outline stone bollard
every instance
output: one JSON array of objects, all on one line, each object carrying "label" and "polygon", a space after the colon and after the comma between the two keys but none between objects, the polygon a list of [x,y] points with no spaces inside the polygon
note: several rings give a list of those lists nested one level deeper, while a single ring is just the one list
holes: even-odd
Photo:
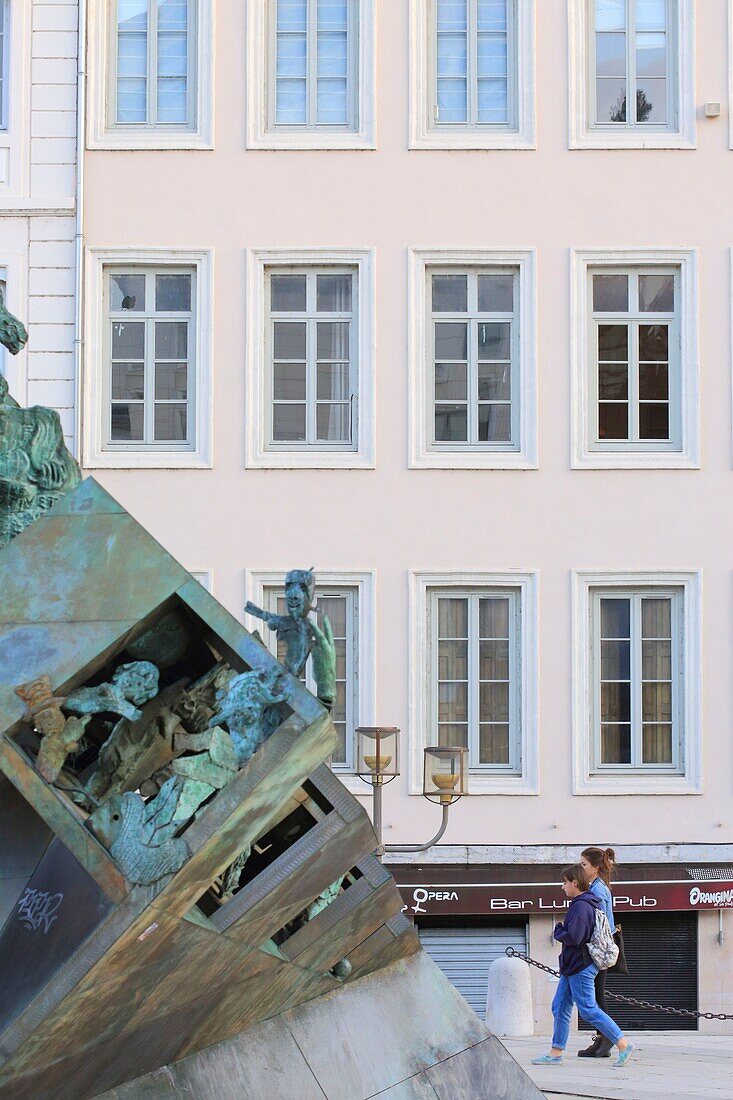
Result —
[{"label": "stone bollard", "polygon": [[500,957],[491,964],[488,977],[486,1023],[489,1029],[497,1036],[515,1037],[532,1036],[534,1032],[534,1023],[530,971],[529,966],[520,959],[512,957]]}]

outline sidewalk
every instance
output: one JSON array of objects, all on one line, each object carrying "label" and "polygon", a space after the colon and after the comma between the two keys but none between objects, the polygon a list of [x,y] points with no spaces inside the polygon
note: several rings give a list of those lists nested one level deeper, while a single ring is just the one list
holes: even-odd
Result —
[{"label": "sidewalk", "polygon": [[731,1100],[733,1096],[733,1043],[730,1036],[705,1036],[692,1032],[639,1032],[631,1036],[638,1050],[623,1070],[612,1069],[612,1059],[595,1060],[577,1059],[576,1051],[588,1042],[588,1036],[571,1036],[563,1065],[546,1067],[531,1066],[531,1058],[548,1049],[547,1037],[502,1040],[507,1049],[532,1078],[548,1098],[563,1097],[567,1100],[648,1100]]}]

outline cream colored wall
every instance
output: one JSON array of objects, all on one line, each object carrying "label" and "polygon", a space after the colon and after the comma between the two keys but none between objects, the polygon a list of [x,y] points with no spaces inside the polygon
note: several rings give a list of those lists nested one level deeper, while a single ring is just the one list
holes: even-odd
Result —
[{"label": "cream colored wall", "polygon": [[[88,152],[85,207],[88,246],[212,248],[215,252],[214,469],[209,471],[101,471],[98,477],[181,561],[195,569],[213,568],[214,592],[233,613],[242,614],[245,569],[280,569],[313,563],[324,570],[376,568],[378,620],[378,721],[408,728],[408,569],[540,570],[541,795],[475,797],[458,804],[445,838],[446,843],[508,844],[724,842],[732,839],[733,718],[733,509],[729,247],[733,244],[733,155],[728,146],[727,0],[697,2],[698,150],[691,152],[568,151],[566,0],[539,0],[537,7],[538,151],[529,152],[410,152],[407,148],[408,0],[379,0],[377,152],[245,152],[244,3],[219,0],[216,23],[215,152]],[[571,798],[571,634],[570,569],[704,569],[704,796]],[[243,468],[245,251],[246,247],[375,246],[377,250],[377,469],[373,471],[248,471]],[[412,247],[537,247],[539,271],[539,470],[535,472],[432,472],[407,469],[407,248]],[[584,472],[570,470],[569,248],[697,247],[700,259],[702,471]],[[385,841],[420,842],[437,828],[435,807],[407,795],[404,774],[385,795]],[[701,105],[709,99],[724,103],[719,120],[702,119]]]},{"label": "cream colored wall", "polygon": [[[733,1014],[733,990],[730,985],[733,972],[733,911],[722,911],[722,923],[723,943],[718,942],[721,929],[720,915],[718,911],[700,913],[698,923],[698,985],[700,1010],[728,1014]],[[700,1032],[707,1034],[733,1034],[733,1021],[700,1020]]]}]

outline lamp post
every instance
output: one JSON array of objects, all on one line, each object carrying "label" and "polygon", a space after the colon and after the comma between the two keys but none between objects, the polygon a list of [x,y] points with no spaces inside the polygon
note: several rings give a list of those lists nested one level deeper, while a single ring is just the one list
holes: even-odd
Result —
[{"label": "lamp post", "polygon": [[432,746],[424,748],[423,783],[423,796],[442,806],[442,821],[439,830],[427,843],[412,845],[384,845],[382,838],[382,788],[399,775],[399,729],[395,727],[357,727],[357,775],[372,786],[373,824],[378,840],[377,856],[380,860],[385,852],[420,852],[428,849],[440,840],[447,828],[450,806],[468,792],[467,773],[467,748],[455,746]]}]

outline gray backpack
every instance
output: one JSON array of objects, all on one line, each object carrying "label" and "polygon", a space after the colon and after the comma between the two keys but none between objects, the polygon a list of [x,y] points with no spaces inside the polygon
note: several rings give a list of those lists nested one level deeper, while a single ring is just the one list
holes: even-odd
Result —
[{"label": "gray backpack", "polygon": [[596,909],[594,928],[587,946],[592,961],[599,970],[605,970],[615,965],[619,955],[619,949],[614,940],[610,925],[605,913],[600,909]]}]

